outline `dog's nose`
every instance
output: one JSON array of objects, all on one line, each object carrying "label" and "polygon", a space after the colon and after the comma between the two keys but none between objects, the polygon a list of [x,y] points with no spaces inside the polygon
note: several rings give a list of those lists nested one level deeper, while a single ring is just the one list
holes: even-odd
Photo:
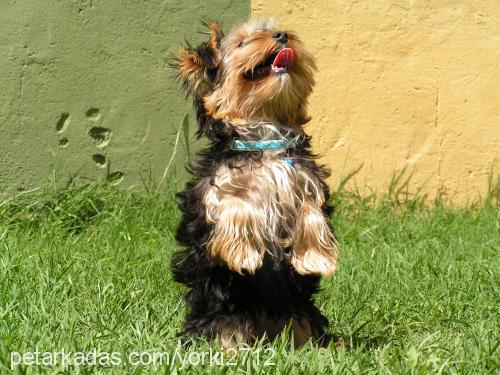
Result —
[{"label": "dog's nose", "polygon": [[272,34],[273,39],[274,39],[278,42],[283,43],[287,43],[288,41],[288,34],[285,32],[281,31],[277,31]]}]

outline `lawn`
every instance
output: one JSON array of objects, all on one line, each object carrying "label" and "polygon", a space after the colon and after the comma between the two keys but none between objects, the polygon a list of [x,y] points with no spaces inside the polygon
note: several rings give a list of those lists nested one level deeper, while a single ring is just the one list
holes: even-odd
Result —
[{"label": "lawn", "polygon": [[494,373],[499,371],[499,207],[491,201],[465,209],[450,208],[442,204],[424,205],[417,199],[388,199],[375,204],[339,193],[334,223],[341,246],[340,267],[334,277],[324,281],[316,302],[330,319],[330,332],[347,345],[322,349],[309,345],[297,350],[290,348],[285,335],[270,345],[261,343],[238,353],[218,353],[217,347],[202,340],[182,348],[176,337],[186,311],[182,298],[183,288],[173,282],[169,269],[169,259],[177,245],[172,235],[180,217],[171,192],[138,194],[101,184],[87,185],[74,184],[62,191],[49,186],[34,192],[20,194],[0,204],[0,373],[10,372],[12,365],[17,373],[57,372],[63,370],[61,350],[71,354],[74,365],[65,368],[65,372],[95,373],[105,368],[110,372],[125,373],[169,372],[182,366],[190,373],[422,373],[433,372],[456,373]]}]

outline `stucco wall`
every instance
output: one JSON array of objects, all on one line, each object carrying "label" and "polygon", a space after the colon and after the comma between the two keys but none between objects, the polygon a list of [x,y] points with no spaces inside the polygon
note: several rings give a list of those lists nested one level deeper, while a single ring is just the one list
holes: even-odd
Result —
[{"label": "stucco wall", "polygon": [[449,0],[400,1],[296,0],[286,2],[275,0],[252,0],[252,14],[276,17],[283,26],[296,30],[318,59],[319,70],[316,89],[311,99],[310,110],[313,119],[308,130],[313,135],[315,148],[324,155],[323,161],[332,167],[334,174],[330,183],[335,184],[340,177],[362,166],[352,181],[363,190],[367,187],[385,192],[394,172],[406,168],[407,175],[411,174],[410,191],[421,189],[432,197],[441,192],[456,203],[466,203],[486,192],[488,173],[498,173],[500,142],[500,0],[459,1]]},{"label": "stucco wall", "polygon": [[[191,105],[179,91],[179,86],[171,79],[172,73],[167,66],[166,60],[169,53],[176,51],[185,38],[196,41],[202,39],[200,21],[204,17],[218,18],[227,24],[248,18],[249,6],[247,1],[217,0],[152,1],[58,0],[10,0],[2,3],[0,14],[0,69],[2,73],[0,96],[0,190],[23,190],[41,184],[55,169],[61,177],[75,175],[93,179],[107,176],[125,187],[161,175],[172,153],[176,132],[186,112],[192,113]],[[183,155],[177,157],[179,169],[183,169]],[[179,147],[181,155],[185,147]]]},{"label": "stucco wall", "polygon": [[[443,191],[456,203],[467,203],[486,191],[488,173],[498,174],[500,123],[500,2],[496,0],[468,1],[396,1],[298,0],[283,2],[276,0],[251,0],[252,16],[271,16],[280,20],[282,25],[296,30],[318,59],[317,87],[311,99],[310,112],[314,119],[307,128],[314,136],[314,146],[334,172],[329,184],[335,185],[339,178],[362,166],[351,182],[363,189],[385,191],[393,173],[404,168],[412,177],[409,187],[413,192],[420,188],[431,196]],[[199,21],[204,17],[219,19],[228,27],[236,21],[246,20],[249,13],[249,2],[225,0],[150,1],[146,3],[129,0],[120,2],[99,0],[62,1],[52,0],[21,0],[4,3],[0,15],[0,67],[3,76],[0,93],[0,190],[25,189],[41,184],[54,169],[62,176],[77,175],[90,178],[109,176],[125,187],[151,177],[158,180],[171,156],[176,133],[186,113],[190,113],[190,125],[194,129],[191,106],[171,79],[165,58],[185,40],[201,40]],[[183,170],[185,145],[181,136],[179,151],[172,169]]]}]

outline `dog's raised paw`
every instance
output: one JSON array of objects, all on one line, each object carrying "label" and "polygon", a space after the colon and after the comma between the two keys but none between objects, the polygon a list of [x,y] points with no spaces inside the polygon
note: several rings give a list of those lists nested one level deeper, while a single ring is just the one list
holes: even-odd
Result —
[{"label": "dog's raised paw", "polygon": [[337,263],[337,251],[335,247],[330,249],[323,249],[319,250],[313,249],[308,249],[302,254],[293,254],[291,260],[293,266],[297,272],[304,275],[311,274],[325,276],[330,276],[335,272]]},{"label": "dog's raised paw", "polygon": [[252,274],[262,266],[263,262],[263,256],[256,250],[248,246],[244,247],[235,252],[234,256],[230,256],[229,258],[225,259],[227,264],[229,268],[241,274],[245,272]]},{"label": "dog's raised paw", "polygon": [[303,274],[312,274],[324,276],[329,276],[334,273],[337,264],[338,252],[336,242],[327,220],[319,208],[307,202],[302,208],[296,224],[296,232],[295,243],[291,258],[291,263],[298,273]]}]

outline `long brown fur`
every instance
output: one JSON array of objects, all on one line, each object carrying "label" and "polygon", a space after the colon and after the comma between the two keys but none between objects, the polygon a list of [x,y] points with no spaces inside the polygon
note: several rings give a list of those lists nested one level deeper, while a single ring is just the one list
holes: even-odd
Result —
[{"label": "long brown fur", "polygon": [[[180,50],[173,62],[186,90],[194,96],[201,134],[212,140],[213,146],[203,154],[201,165],[194,172],[196,178],[182,195],[185,217],[176,238],[190,247],[173,266],[176,278],[193,288],[189,299],[192,311],[185,328],[186,334],[202,334],[217,338],[227,347],[233,347],[237,341],[249,342],[264,335],[272,339],[290,325],[297,346],[311,338],[318,339],[323,335],[326,320],[312,304],[311,297],[318,287],[319,276],[329,276],[335,271],[338,257],[337,243],[329,223],[331,210],[328,204],[328,188],[323,180],[327,175],[326,169],[317,165],[309,148],[309,138],[301,127],[310,120],[307,114],[307,100],[314,86],[315,61],[294,32],[286,31],[287,42],[277,42],[275,35],[277,29],[273,21],[258,19],[235,28],[225,37],[219,23],[205,22],[210,34],[209,40],[195,48],[188,46]],[[253,80],[253,70],[286,46],[293,50],[294,61],[284,74],[270,74]],[[249,153],[232,151],[228,148],[233,139],[249,141],[282,139],[298,147]],[[268,306],[263,280],[276,279],[295,284],[277,296],[286,301],[289,292],[294,296],[284,308]],[[220,298],[223,309],[209,318],[204,317],[203,310],[207,309],[206,292],[214,289],[214,299]],[[232,310],[246,299],[240,299],[238,292],[256,301],[249,312],[244,309],[236,315]],[[200,277],[190,276],[188,263],[200,273]],[[240,290],[233,285],[241,281]],[[227,285],[220,280],[227,277]],[[200,236],[198,241],[191,236]]]}]

